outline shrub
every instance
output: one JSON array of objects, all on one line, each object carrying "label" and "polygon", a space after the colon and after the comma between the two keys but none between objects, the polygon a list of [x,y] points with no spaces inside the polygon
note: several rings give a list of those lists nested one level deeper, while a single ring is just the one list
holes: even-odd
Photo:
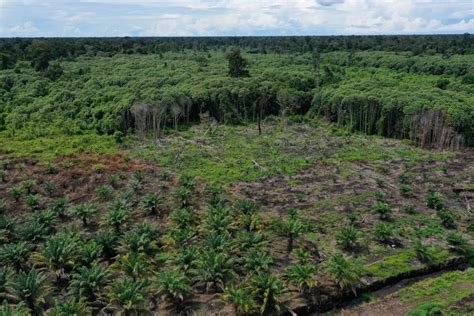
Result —
[{"label": "shrub", "polygon": [[385,193],[382,191],[376,191],[374,194],[374,195],[376,199],[376,200],[381,201],[383,201],[385,197]]},{"label": "shrub", "polygon": [[461,246],[467,244],[467,242],[465,238],[464,238],[462,234],[456,232],[452,232],[448,234],[446,239],[449,244],[455,246]]},{"label": "shrub", "polygon": [[56,188],[56,184],[52,181],[46,181],[43,185],[43,187],[47,194],[50,196],[53,194]]},{"label": "shrub", "polygon": [[46,172],[49,174],[54,174],[58,172],[58,170],[57,166],[51,163],[47,163],[45,166]]},{"label": "shrub", "polygon": [[426,200],[427,206],[433,209],[439,210],[443,208],[444,204],[444,198],[442,194],[438,192],[429,192],[426,198]]}]

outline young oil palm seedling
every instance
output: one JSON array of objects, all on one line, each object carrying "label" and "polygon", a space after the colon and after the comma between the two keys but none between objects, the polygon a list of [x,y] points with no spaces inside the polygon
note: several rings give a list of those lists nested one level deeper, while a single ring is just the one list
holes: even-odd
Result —
[{"label": "young oil palm seedling", "polygon": [[218,234],[213,232],[209,234],[202,240],[202,246],[204,249],[208,249],[213,251],[222,252],[226,251],[232,248],[233,246],[233,241],[231,236],[230,233],[226,232],[221,234]]},{"label": "young oil palm seedling", "polygon": [[107,284],[108,276],[107,271],[98,264],[95,263],[89,267],[82,266],[77,269],[75,273],[73,273],[69,288],[71,294],[78,298],[83,298],[90,302],[96,301],[105,285]]},{"label": "young oil palm seedling", "polygon": [[391,212],[391,208],[389,204],[382,202],[378,202],[374,205],[373,209],[379,216],[381,220],[388,220],[390,217]]},{"label": "young oil palm seedling", "polygon": [[78,261],[80,265],[89,267],[97,260],[101,257],[102,253],[102,246],[94,240],[89,240],[91,241],[84,242],[80,242],[77,249],[78,255]]},{"label": "young oil palm seedling", "polygon": [[131,252],[134,253],[142,253],[152,255],[158,248],[156,241],[156,233],[153,231],[143,230],[138,227],[128,232],[122,237],[120,245],[120,250],[125,253]]},{"label": "young oil palm seedling", "polygon": [[25,223],[21,226],[19,230],[18,235],[22,240],[30,242],[37,242],[43,239],[47,235],[49,230],[50,230],[46,225],[35,220],[29,220],[29,221]]},{"label": "young oil palm seedling", "polygon": [[283,292],[282,284],[278,277],[267,273],[262,273],[256,275],[252,280],[253,294],[255,298],[257,304],[259,308],[260,314],[266,314],[272,312],[279,312],[281,307],[281,303],[280,298]]},{"label": "young oil palm seedling", "polygon": [[211,251],[208,251],[201,253],[198,262],[198,273],[197,273],[199,280],[206,284],[206,292],[209,292],[212,288],[214,291],[225,288],[225,283],[231,279],[235,276],[235,271],[233,270],[234,264],[234,260],[228,255],[224,253],[215,252]]},{"label": "young oil palm seedling", "polygon": [[0,243],[7,242],[11,241],[15,237],[17,224],[16,219],[9,216],[3,215],[0,214],[0,236],[2,236]]},{"label": "young oil palm seedling", "polygon": [[21,188],[28,194],[33,194],[34,192],[34,186],[35,184],[33,180],[25,180],[20,183]]},{"label": "young oil palm seedling", "polygon": [[33,211],[37,210],[39,208],[40,200],[39,196],[31,194],[27,196],[25,201],[26,203],[30,208]]},{"label": "young oil palm seedling", "polygon": [[4,213],[7,209],[7,204],[5,200],[6,199],[0,199],[0,213]]},{"label": "young oil palm seedling", "polygon": [[298,262],[298,263],[302,264],[306,264],[311,262],[312,260],[311,256],[312,257],[310,253],[301,248],[299,248],[294,251],[294,255]]},{"label": "young oil palm seedling", "polygon": [[7,192],[14,198],[16,202],[19,202],[20,198],[22,195],[24,191],[22,187],[17,186],[15,187],[11,187],[7,189]]},{"label": "young oil palm seedling", "polygon": [[7,300],[3,300],[3,302],[0,308],[0,315],[5,316],[31,316],[31,312],[22,301],[20,304],[13,305],[9,305]]},{"label": "young oil palm seedling", "polygon": [[44,226],[47,234],[51,234],[55,229],[55,225],[57,222],[58,215],[53,211],[51,210],[45,210],[38,212],[34,213],[32,217],[32,221]]},{"label": "young oil palm seedling", "polygon": [[43,187],[44,191],[49,195],[47,196],[52,196],[55,190],[56,190],[56,186],[55,182],[51,181],[46,181],[43,185]]},{"label": "young oil palm seedling", "polygon": [[217,208],[209,208],[207,211],[207,215],[205,219],[203,224],[206,231],[213,232],[219,234],[223,233],[232,229],[232,219],[229,208],[224,207]]},{"label": "young oil palm seedling", "polygon": [[120,314],[127,316],[136,315],[143,315],[147,310],[146,304],[149,300],[149,295],[150,291],[145,280],[139,280],[119,279],[114,282],[108,290],[108,294],[111,303],[119,307]]},{"label": "young oil palm seedling", "polygon": [[176,305],[178,305],[184,301],[192,292],[189,278],[185,274],[180,271],[176,269],[162,271],[156,274],[153,285],[155,291],[159,296]]},{"label": "young oil palm seedling", "polygon": [[98,212],[98,210],[96,206],[89,204],[83,204],[75,207],[72,211],[72,216],[77,219],[82,221],[82,223],[83,227],[87,227],[90,219],[94,217]]},{"label": "young oil palm seedling", "polygon": [[384,223],[380,223],[375,225],[374,230],[374,235],[377,240],[383,243],[388,243],[392,241],[393,239],[394,232],[393,231],[393,226],[389,224]]},{"label": "young oil palm seedling", "polygon": [[254,248],[260,248],[264,246],[268,243],[268,241],[266,237],[262,231],[255,231],[257,232],[249,231],[241,231],[237,233],[236,243],[239,247],[241,251],[246,251],[247,249]]},{"label": "young oil palm seedling", "polygon": [[456,227],[455,220],[456,216],[455,215],[452,211],[444,209],[440,209],[442,210],[438,210],[437,213],[438,217],[440,218],[443,225],[444,226],[447,228],[452,228]]},{"label": "young oil palm seedling", "polygon": [[194,190],[197,184],[196,181],[193,176],[187,175],[182,175],[180,179],[180,184],[181,186],[190,190]]},{"label": "young oil palm seedling", "polygon": [[143,197],[140,201],[140,205],[143,211],[150,214],[155,215],[160,215],[160,209],[164,201],[163,197],[157,194],[151,194]]},{"label": "young oil palm seedling", "polygon": [[196,213],[192,207],[184,207],[186,208],[181,208],[174,211],[170,214],[170,218],[173,223],[179,228],[182,228],[191,227],[197,224],[198,218]]},{"label": "young oil palm seedling", "polygon": [[108,260],[116,256],[117,255],[117,251],[116,249],[118,245],[118,241],[119,239],[116,234],[113,233],[109,231],[99,231],[94,237],[94,239],[101,248],[103,257]]},{"label": "young oil palm seedling", "polygon": [[300,220],[295,218],[291,218],[286,220],[282,220],[277,223],[277,227],[280,234],[287,238],[288,241],[287,246],[287,252],[291,252],[293,249],[294,240],[308,231],[307,225]]},{"label": "young oil palm seedling", "polygon": [[262,228],[263,226],[263,222],[261,217],[260,214],[249,214],[247,215],[243,214],[245,215],[240,215],[237,219],[237,223],[239,226],[245,230],[250,231],[256,231]]},{"label": "young oil palm seedling", "polygon": [[77,251],[77,240],[65,235],[56,235],[46,240],[46,243],[41,252],[33,254],[32,259],[33,263],[38,267],[43,269],[53,274],[58,282],[63,277],[75,266]]},{"label": "young oil palm seedling", "polygon": [[141,278],[147,278],[150,272],[151,265],[149,259],[143,254],[135,253],[131,253],[118,257],[118,258],[111,267],[113,271],[114,270],[120,273],[122,273],[134,280]]},{"label": "young oil palm seedling", "polygon": [[50,287],[47,283],[47,276],[33,268],[27,272],[21,271],[16,275],[13,282],[11,282],[8,288],[8,292],[24,303],[34,314],[41,314],[42,310],[50,291]]},{"label": "young oil palm seedling", "polygon": [[416,256],[420,262],[427,264],[432,264],[435,259],[431,248],[420,240],[416,240],[414,245],[414,249]]},{"label": "young oil palm seedling", "polygon": [[274,263],[274,259],[268,252],[259,250],[251,248],[243,259],[244,266],[247,271],[258,273],[261,272],[267,272]]},{"label": "young oil palm seedling", "polygon": [[360,282],[364,272],[361,266],[355,262],[351,262],[344,258],[342,254],[336,252],[329,260],[326,265],[326,271],[336,282],[342,290],[350,289],[355,295],[356,293],[357,286]]},{"label": "young oil palm seedling", "polygon": [[426,198],[426,202],[427,206],[433,209],[439,210],[443,209],[444,205],[444,196],[439,192],[435,192],[431,191],[433,192],[429,192]]},{"label": "young oil palm seedling", "polygon": [[0,170],[0,182],[5,182],[7,177],[7,172],[4,170]]},{"label": "young oil palm seedling", "polygon": [[337,232],[335,236],[337,243],[338,246],[343,249],[352,249],[356,247],[357,245],[358,237],[359,233],[357,229],[353,226],[346,226],[348,227],[344,227]]},{"label": "young oil palm seedling", "polygon": [[173,264],[178,267],[187,275],[190,274],[198,268],[199,250],[193,246],[189,246],[184,248],[179,249],[178,253],[172,257]]},{"label": "young oil palm seedling", "polygon": [[253,313],[256,309],[256,304],[251,291],[247,288],[242,286],[231,286],[226,288],[223,294],[223,298],[229,302],[234,306],[236,314],[241,315],[249,315]]},{"label": "young oil palm seedling", "polygon": [[13,274],[14,275],[13,271],[10,267],[6,266],[2,267],[0,267],[0,293],[5,293],[7,292],[9,283],[12,278]]},{"label": "young oil palm seedling", "polygon": [[400,194],[404,197],[412,197],[413,195],[413,187],[411,185],[407,184],[402,184],[399,186]]},{"label": "young oil palm seedling", "polygon": [[135,172],[134,172],[133,176],[137,182],[138,182],[142,183],[145,179],[145,173],[142,171],[137,171]]},{"label": "young oil palm seedling", "polygon": [[234,205],[234,209],[238,215],[250,215],[258,213],[259,209],[259,205],[252,200],[248,199],[241,199],[243,200],[238,200]]},{"label": "young oil palm seedling", "polygon": [[179,187],[181,188],[177,188],[174,192],[173,190],[172,195],[175,197],[182,207],[186,207],[186,206],[190,205],[191,190],[188,190],[190,189],[183,187]]},{"label": "young oil palm seedling", "polygon": [[78,316],[83,315],[93,315],[93,309],[87,305],[86,302],[82,300],[78,300],[74,297],[69,297],[65,299],[56,299],[53,306],[47,311],[46,315],[51,316],[59,316],[74,315]]},{"label": "young oil palm seedling", "polygon": [[105,215],[103,222],[104,225],[112,228],[117,235],[120,234],[123,228],[127,223],[130,215],[130,213],[128,209],[120,208],[111,208]]},{"label": "young oil palm seedling", "polygon": [[316,277],[317,269],[315,264],[311,263],[302,264],[298,263],[294,263],[287,266],[285,274],[285,279],[287,283],[292,285],[296,287],[302,293],[306,295],[312,292],[312,290],[317,286]]},{"label": "young oil palm seedling", "polygon": [[65,213],[66,210],[68,206],[68,202],[66,198],[62,197],[58,197],[60,198],[55,198],[51,203],[49,208],[61,217],[64,217]]},{"label": "young oil palm seedling", "polygon": [[112,195],[113,191],[113,187],[112,187],[109,185],[101,185],[96,189],[97,195],[98,195],[100,199],[105,200],[103,201],[110,199]]},{"label": "young oil palm seedling", "polygon": [[0,248],[0,258],[2,263],[7,265],[13,268],[18,271],[25,267],[28,261],[31,252],[31,248],[27,242],[22,241],[17,243],[12,243],[4,245]]}]

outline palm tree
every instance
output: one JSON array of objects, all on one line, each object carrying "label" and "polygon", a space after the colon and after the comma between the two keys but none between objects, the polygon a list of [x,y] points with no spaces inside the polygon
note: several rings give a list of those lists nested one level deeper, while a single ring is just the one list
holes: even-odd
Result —
[{"label": "palm tree", "polygon": [[19,187],[9,187],[11,188],[7,189],[7,192],[13,196],[16,202],[19,202],[19,200],[24,191],[23,188]]},{"label": "palm tree", "polygon": [[363,271],[362,267],[354,262],[350,262],[344,258],[342,254],[336,253],[331,257],[326,266],[326,270],[329,274],[336,282],[342,290],[349,289],[356,295],[356,288],[362,277]]},{"label": "palm tree", "polygon": [[198,218],[195,212],[192,207],[184,207],[186,208],[181,208],[174,211],[170,214],[170,218],[173,223],[179,228],[184,228],[192,226],[196,224]]},{"label": "palm tree", "polygon": [[390,215],[392,211],[390,205],[386,203],[382,202],[378,202],[373,206],[373,210],[380,215],[380,219],[385,220],[389,219]]},{"label": "palm tree", "polygon": [[258,250],[252,247],[244,258],[244,267],[249,271],[258,273],[260,272],[264,272],[268,271],[273,264],[274,260],[272,256],[267,252]]},{"label": "palm tree", "polygon": [[48,233],[48,227],[46,227],[46,225],[35,220],[30,220],[22,225],[19,230],[19,237],[23,240],[30,242],[37,242],[43,239]]},{"label": "palm tree", "polygon": [[83,227],[87,227],[89,219],[97,214],[98,211],[96,206],[89,204],[83,204],[74,208],[72,212],[73,217],[82,221]]},{"label": "palm tree", "polygon": [[10,266],[18,271],[28,262],[28,258],[31,252],[31,249],[27,242],[21,241],[23,242],[14,243],[3,245],[0,249],[0,258],[3,263]]},{"label": "palm tree", "polygon": [[376,239],[383,243],[386,243],[391,241],[393,237],[393,226],[389,224],[384,223],[380,223],[376,225],[375,224],[374,233]]},{"label": "palm tree", "polygon": [[77,250],[77,240],[70,238],[66,235],[58,235],[47,239],[46,244],[40,253],[35,253],[32,258],[33,262],[38,266],[52,272],[58,280],[64,277],[67,271],[71,270],[75,266]]},{"label": "palm tree", "polygon": [[159,209],[163,202],[164,202],[164,198],[162,196],[155,194],[151,194],[143,197],[140,202],[141,207],[145,212],[157,215],[158,213],[159,215]]},{"label": "palm tree", "polygon": [[291,218],[287,220],[283,220],[279,222],[278,227],[279,230],[282,235],[288,238],[287,251],[290,252],[294,249],[293,248],[294,239],[302,235],[307,232],[307,226],[300,220],[295,218]]},{"label": "palm tree", "polygon": [[235,272],[233,269],[234,264],[234,260],[226,254],[218,252],[210,251],[202,252],[198,262],[198,275],[200,280],[206,283],[206,292],[209,292],[209,288],[220,289],[225,289],[225,282],[235,276]]},{"label": "palm tree", "polygon": [[92,308],[88,307],[86,303],[82,300],[78,300],[74,297],[69,297],[65,299],[56,299],[54,302],[54,306],[47,311],[46,315],[51,316],[79,315],[92,315]]},{"label": "palm tree", "polygon": [[282,285],[280,281],[276,276],[266,273],[257,274],[253,279],[252,284],[254,289],[254,293],[256,301],[259,305],[261,315],[270,312],[279,312],[281,303],[280,301],[280,297],[283,292]]},{"label": "palm tree", "polygon": [[151,255],[154,251],[158,249],[158,247],[155,240],[154,235],[148,232],[142,232],[135,229],[126,233],[123,237],[121,243],[120,250],[124,252],[143,253],[149,254]]},{"label": "palm tree", "polygon": [[186,207],[186,206],[190,205],[190,198],[192,191],[187,188],[183,187],[179,187],[181,188],[178,188],[172,193],[175,198],[179,201],[182,207]]},{"label": "palm tree", "polygon": [[120,306],[124,316],[131,315],[141,315],[146,310],[145,305],[148,302],[149,292],[146,281],[142,280],[137,280],[119,279],[113,283],[109,291],[110,301]]},{"label": "palm tree", "polygon": [[95,302],[101,291],[106,284],[108,276],[108,274],[106,270],[96,263],[94,263],[89,267],[83,266],[78,268],[76,272],[72,275],[72,279],[70,283],[70,293],[78,298],[82,298],[86,299],[90,302]]},{"label": "palm tree", "polygon": [[91,241],[80,243],[78,249],[78,260],[80,263],[80,265],[87,266],[91,266],[97,259],[101,257],[102,253],[102,247],[99,243],[94,240],[89,240]]},{"label": "palm tree", "polygon": [[198,267],[199,251],[195,246],[189,246],[179,249],[178,253],[172,258],[174,265],[178,266],[185,274],[189,274]]},{"label": "palm tree", "polygon": [[129,216],[129,211],[128,209],[120,208],[112,208],[105,216],[103,220],[104,225],[108,226],[114,229],[114,232],[118,235],[126,224],[128,220]]},{"label": "palm tree", "polygon": [[350,249],[356,246],[357,244],[358,234],[358,230],[353,226],[349,226],[341,229],[336,233],[337,245],[343,249]]},{"label": "palm tree", "polygon": [[116,249],[118,242],[118,238],[114,233],[107,231],[99,231],[94,237],[95,240],[102,249],[102,253],[105,258],[106,259],[110,259],[114,257],[117,253]]},{"label": "palm tree", "polygon": [[150,271],[150,263],[148,259],[145,255],[136,253],[131,253],[118,257],[118,258],[111,267],[112,270],[116,270],[120,273],[122,273],[136,281],[139,277],[146,278]]},{"label": "palm tree", "polygon": [[292,284],[298,288],[301,293],[306,294],[311,293],[312,289],[316,287],[317,282],[316,281],[316,274],[317,270],[316,265],[312,263],[308,263],[304,264],[297,263],[295,264],[291,264],[287,266],[285,274],[285,278],[288,283]]},{"label": "palm tree", "polygon": [[47,284],[47,279],[46,275],[41,272],[39,272],[34,268],[27,272],[21,271],[14,277],[14,281],[9,284],[8,291],[10,293],[18,299],[24,302],[29,309],[35,312],[41,312],[41,305],[45,304],[51,288]]},{"label": "palm tree", "polygon": [[231,303],[234,307],[237,314],[242,315],[248,315],[252,313],[256,308],[256,304],[252,295],[251,291],[247,288],[241,286],[237,287],[232,286],[226,288],[223,295],[223,298]]},{"label": "palm tree", "polygon": [[430,247],[424,243],[420,240],[416,240],[414,247],[415,253],[419,261],[423,263],[429,264],[433,262],[435,258],[434,257]]},{"label": "palm tree", "polygon": [[3,300],[2,307],[1,305],[0,311],[0,315],[5,316],[29,316],[31,315],[31,311],[22,303],[15,305],[9,305],[7,300]]},{"label": "palm tree", "polygon": [[238,214],[247,215],[251,215],[256,214],[259,210],[259,206],[253,200],[245,199],[241,199],[243,200],[239,200],[234,204],[234,208],[235,210]]},{"label": "palm tree", "polygon": [[8,283],[13,275],[13,271],[11,268],[7,267],[0,267],[0,294],[0,298],[4,298],[1,295],[7,292],[8,284]]},{"label": "palm tree", "polygon": [[177,269],[173,269],[171,270],[166,270],[156,274],[156,277],[154,281],[154,285],[156,293],[162,297],[173,303],[177,305],[181,304],[185,299],[192,291],[188,281],[190,281],[186,275]]},{"label": "palm tree", "polygon": [[60,197],[53,200],[50,206],[50,209],[61,217],[63,217],[67,208],[68,204],[68,203],[67,199],[63,197]]}]

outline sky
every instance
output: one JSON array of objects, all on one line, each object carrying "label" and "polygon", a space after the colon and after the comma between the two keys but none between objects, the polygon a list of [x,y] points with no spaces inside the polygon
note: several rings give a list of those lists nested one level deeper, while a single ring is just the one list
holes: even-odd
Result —
[{"label": "sky", "polygon": [[398,34],[415,34],[474,33],[474,0],[279,0],[75,0],[0,0],[0,37],[87,37],[122,36],[219,36],[306,35]]}]

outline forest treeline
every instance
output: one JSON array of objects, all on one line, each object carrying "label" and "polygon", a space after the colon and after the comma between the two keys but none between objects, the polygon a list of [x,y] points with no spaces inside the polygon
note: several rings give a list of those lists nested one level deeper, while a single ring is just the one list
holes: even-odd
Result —
[{"label": "forest treeline", "polygon": [[[1,40],[2,50],[14,56],[18,50],[26,52],[0,73],[0,133],[9,137],[32,138],[57,134],[76,135],[90,132],[120,136],[134,132],[159,136],[162,130],[196,122],[206,113],[222,124],[240,124],[259,121],[269,115],[279,116],[284,124],[290,117],[305,115],[322,116],[351,130],[390,137],[411,139],[417,145],[450,148],[474,145],[474,56],[472,52],[473,36],[467,34],[450,36],[322,37],[158,39],[135,38],[97,39],[53,39],[43,40],[17,39]],[[229,44],[237,44],[232,51]],[[422,47],[421,54],[415,50]]]}]

